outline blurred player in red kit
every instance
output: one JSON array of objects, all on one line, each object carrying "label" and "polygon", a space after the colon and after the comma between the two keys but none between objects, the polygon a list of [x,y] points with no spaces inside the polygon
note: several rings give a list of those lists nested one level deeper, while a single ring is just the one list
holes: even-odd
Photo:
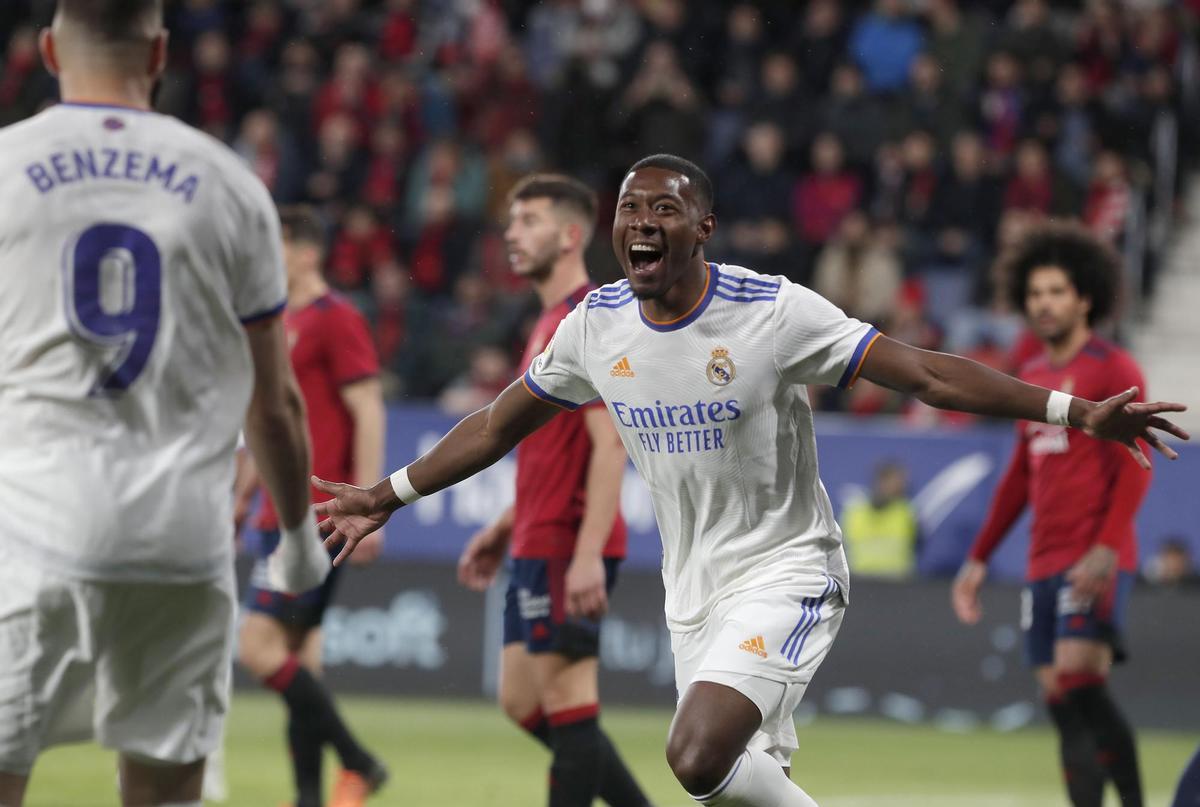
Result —
[{"label": "blurred player in red kit", "polygon": [[[1112,662],[1124,660],[1121,632],[1123,616],[1138,563],[1134,519],[1151,479],[1124,447],[1055,425],[1020,421],[1013,459],[1001,480],[987,518],[953,586],[953,606],[960,620],[973,625],[981,616],[977,594],[986,576],[987,560],[1028,505],[1033,513],[1027,587],[1023,592],[1022,619],[1028,661],[1033,668],[1059,736],[1062,766],[1071,802],[1076,807],[1100,807],[1106,780],[1112,781],[1125,807],[1141,807],[1143,800],[1134,734],[1105,684]],[[1119,257],[1080,226],[1050,223],[1036,228],[1001,259],[1011,280],[1013,303],[1023,309],[1044,350],[1023,365],[1018,375],[1023,381],[1098,400],[1137,386],[1142,401],[1146,390],[1140,369],[1126,352],[1095,335],[1092,328],[1110,313],[1119,287]]]},{"label": "blurred player in red kit", "polygon": [[[508,716],[551,750],[550,807],[589,807],[597,796],[614,807],[641,807],[649,803],[598,723],[598,662],[600,621],[626,549],[626,527],[618,511],[627,455],[604,404],[598,402],[553,420],[517,447],[516,503],[494,523],[474,536],[459,561],[459,580],[477,591],[491,584],[511,544],[511,577],[506,596],[499,699]],[[593,289],[582,258],[597,218],[594,192],[579,181],[561,175],[533,175],[522,180],[512,192],[506,240],[513,271],[530,279],[544,309],[531,335],[523,361],[523,368],[544,350],[562,319]]]},{"label": "blurred player in red kit", "polygon": [[[366,321],[353,306],[330,291],[322,275],[325,241],[323,228],[314,211],[300,207],[281,211],[285,261],[288,277],[288,301],[285,322],[292,364],[307,408],[308,429],[313,448],[313,466],[367,481],[379,476],[383,461],[385,413],[375,351]],[[261,561],[256,567],[244,600],[245,610],[239,637],[239,662],[266,686],[280,693],[288,709],[288,740],[297,793],[296,807],[318,807],[322,804],[321,753],[326,743],[336,750],[344,769],[333,792],[332,807],[356,807],[381,786],[387,775],[385,768],[359,745],[338,713],[329,691],[321,681],[321,623],[340,575],[336,568],[320,587],[293,597],[266,588]],[[278,541],[278,519],[270,497],[265,497],[256,525],[262,534],[264,554]],[[373,535],[363,561],[373,560],[381,551],[381,533]],[[240,473],[237,487],[243,512],[245,496],[256,487]],[[325,497],[313,490],[314,501]]]}]

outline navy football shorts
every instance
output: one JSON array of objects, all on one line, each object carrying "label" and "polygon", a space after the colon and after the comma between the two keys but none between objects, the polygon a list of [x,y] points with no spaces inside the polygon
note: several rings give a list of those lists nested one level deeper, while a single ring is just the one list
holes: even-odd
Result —
[{"label": "navy football shorts", "polygon": [[1053,664],[1054,644],[1058,639],[1073,638],[1091,639],[1109,644],[1113,649],[1115,662],[1124,661],[1127,657],[1121,633],[1130,592],[1135,576],[1128,572],[1119,572],[1114,585],[1110,586],[1102,596],[1090,603],[1078,603],[1072,595],[1071,586],[1064,573],[1031,582],[1022,592],[1021,628],[1025,632],[1027,661],[1033,668]]},{"label": "navy football shorts", "polygon": [[[325,612],[332,599],[342,567],[333,567],[326,579],[320,586],[297,595],[271,590],[267,582],[266,558],[276,547],[280,538],[279,530],[263,530],[261,534],[261,557],[256,561],[243,602],[244,609],[272,617],[289,629],[309,630],[320,626]],[[336,556],[336,551],[332,551],[331,558]]]},{"label": "navy football shorts", "polygon": [[[523,642],[530,653],[557,653],[574,660],[599,656],[600,621],[566,617],[565,578],[571,559],[541,559],[515,558],[509,563],[510,579],[505,599],[503,641],[505,645]],[[611,594],[617,579],[620,559],[605,557],[606,589]]]}]

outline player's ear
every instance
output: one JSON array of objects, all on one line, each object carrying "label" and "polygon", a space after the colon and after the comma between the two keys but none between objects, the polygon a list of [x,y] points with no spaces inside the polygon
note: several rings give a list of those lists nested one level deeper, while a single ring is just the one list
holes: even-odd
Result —
[{"label": "player's ear", "polygon": [[717,227],[717,221],[714,213],[709,212],[700,219],[697,225],[697,243],[704,244],[711,238]]},{"label": "player's ear", "polygon": [[581,222],[572,220],[567,223],[567,225],[560,230],[560,251],[564,253],[568,253],[577,249],[581,250],[586,247],[587,229]]},{"label": "player's ear", "polygon": [[169,34],[166,29],[162,29],[154,38],[152,43],[148,68],[148,74],[157,79],[162,73],[167,63],[168,53],[168,40]]},{"label": "player's ear", "polygon": [[53,76],[57,77],[59,73],[59,65],[56,50],[56,44],[51,27],[45,27],[40,31],[38,41],[39,51],[44,64],[48,72]]}]

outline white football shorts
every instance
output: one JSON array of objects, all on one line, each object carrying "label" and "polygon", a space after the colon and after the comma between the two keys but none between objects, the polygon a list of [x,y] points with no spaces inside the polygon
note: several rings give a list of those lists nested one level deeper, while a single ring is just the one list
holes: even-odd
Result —
[{"label": "white football shorts", "polygon": [[0,729],[0,770],[26,776],[41,749],[55,744],[95,739],[108,748],[151,762],[186,764],[206,757],[218,746],[228,705],[237,600],[232,568],[219,580],[191,583],[100,582],[66,578],[0,551]]},{"label": "white football shorts", "polygon": [[764,721],[748,746],[768,753],[786,767],[798,746],[793,716],[815,672],[830,649],[839,630],[846,606],[838,582],[824,575],[795,585],[741,593],[720,602],[699,630],[672,634],[677,690],[679,698],[695,681],[709,681],[734,688],[757,705]]}]

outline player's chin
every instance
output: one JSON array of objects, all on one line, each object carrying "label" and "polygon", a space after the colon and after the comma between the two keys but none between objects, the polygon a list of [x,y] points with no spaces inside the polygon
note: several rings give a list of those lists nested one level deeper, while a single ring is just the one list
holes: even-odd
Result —
[{"label": "player's chin", "polygon": [[661,296],[664,292],[662,278],[656,273],[652,274],[635,271],[626,270],[626,275],[630,288],[635,296],[640,300],[655,299]]}]

